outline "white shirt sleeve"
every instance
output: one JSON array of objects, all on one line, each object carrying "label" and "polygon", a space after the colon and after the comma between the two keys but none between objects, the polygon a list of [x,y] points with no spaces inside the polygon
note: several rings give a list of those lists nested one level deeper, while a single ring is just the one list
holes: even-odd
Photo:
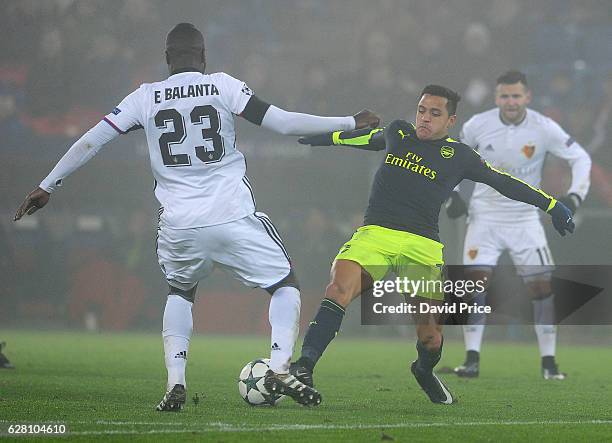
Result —
[{"label": "white shirt sleeve", "polygon": [[219,82],[219,86],[222,90],[222,95],[225,99],[230,112],[237,115],[241,114],[246,106],[247,103],[254,94],[253,90],[248,87],[246,83],[231,76],[225,73],[219,73],[215,75],[221,76],[221,82]]},{"label": "white shirt sleeve", "polygon": [[460,141],[465,144],[471,147],[476,149],[478,147],[476,138],[475,133],[473,129],[474,123],[474,117],[471,117],[468,121],[464,123],[460,133]]},{"label": "white shirt sleeve", "polygon": [[40,183],[39,187],[48,192],[51,193],[62,185],[63,180],[81,166],[94,157],[103,145],[118,136],[119,132],[106,121],[104,119],[92,128],[76,141],[56,165],[47,177]]},{"label": "white shirt sleeve", "polygon": [[586,197],[590,186],[590,175],[592,162],[588,153],[569,135],[553,120],[549,120],[548,125],[548,151],[558,157],[565,159],[569,163],[572,173],[572,179],[568,194],[572,193],[577,194],[583,201]]},{"label": "white shirt sleeve", "polygon": [[340,117],[324,117],[307,114],[293,112],[289,112],[272,105],[267,111],[262,122],[262,126],[269,129],[284,135],[312,135],[342,130],[342,131],[355,129],[355,120],[352,116]]},{"label": "white shirt sleeve", "polygon": [[143,87],[141,86],[140,88],[134,91],[122,100],[120,104],[110,113],[104,117],[104,121],[109,125],[115,129],[118,133],[123,134],[132,130],[143,127],[143,120],[141,111],[141,107]]}]

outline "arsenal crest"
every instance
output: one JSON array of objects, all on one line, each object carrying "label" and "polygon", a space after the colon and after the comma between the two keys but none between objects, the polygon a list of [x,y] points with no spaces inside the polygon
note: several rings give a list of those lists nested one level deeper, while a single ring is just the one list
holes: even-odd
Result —
[{"label": "arsenal crest", "polygon": [[469,258],[472,260],[473,260],[477,257],[478,251],[478,249],[476,248],[472,249],[469,249],[468,254]]},{"label": "arsenal crest", "polygon": [[521,150],[524,155],[529,159],[534,155],[535,149],[535,145],[532,145],[528,144],[523,146],[522,150]]},{"label": "arsenal crest", "polygon": [[443,158],[447,159],[453,157],[454,153],[454,148],[449,146],[442,146],[440,150],[440,153]]}]

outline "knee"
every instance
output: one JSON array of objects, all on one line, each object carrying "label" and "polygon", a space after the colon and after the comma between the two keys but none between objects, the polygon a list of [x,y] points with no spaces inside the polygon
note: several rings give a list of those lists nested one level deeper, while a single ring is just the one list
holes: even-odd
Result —
[{"label": "knee", "polygon": [[347,287],[338,283],[338,282],[334,280],[326,287],[325,297],[334,301],[344,307],[348,306],[354,297],[353,291],[352,291]]},{"label": "knee", "polygon": [[483,290],[487,290],[491,279],[492,272],[487,270],[471,270],[466,272],[465,277],[466,281],[470,281],[475,287],[482,288]]},{"label": "knee", "polygon": [[430,352],[436,352],[440,350],[442,343],[442,334],[435,330],[425,330],[417,332],[419,342]]},{"label": "knee", "polygon": [[551,282],[548,279],[540,280],[525,281],[528,288],[530,296],[534,299],[540,299],[548,297],[552,293]]}]

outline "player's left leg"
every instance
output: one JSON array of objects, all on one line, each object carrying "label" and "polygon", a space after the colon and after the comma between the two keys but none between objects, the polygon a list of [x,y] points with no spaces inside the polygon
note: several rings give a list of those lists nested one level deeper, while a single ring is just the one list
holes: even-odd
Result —
[{"label": "player's left leg", "polygon": [[441,359],[443,343],[442,326],[445,316],[438,313],[440,309],[421,309],[425,305],[438,308],[444,304],[445,297],[443,289],[444,284],[442,244],[433,240],[408,233],[402,245],[402,253],[393,258],[393,270],[399,278],[407,278],[421,284],[419,289],[409,295],[415,298],[417,309],[413,317],[416,326],[417,338],[416,348],[418,356],[411,366],[411,371],[420,386],[432,402],[443,404],[451,404],[455,401],[447,386],[440,380],[433,370]]},{"label": "player's left leg", "polygon": [[266,375],[264,386],[271,392],[291,396],[296,402],[306,405],[318,405],[321,400],[320,394],[314,389],[306,385],[289,373],[289,367],[299,329],[299,321],[301,304],[299,286],[293,271],[290,259],[280,235],[268,217],[263,213],[258,212],[235,222],[215,228],[219,234],[227,239],[222,249],[213,252],[212,256],[215,263],[222,269],[226,270],[247,286],[264,288],[270,295],[268,317],[271,328],[271,339],[270,370]]},{"label": "player's left leg", "polygon": [[517,267],[517,272],[523,279],[532,299],[534,319],[534,327],[537,337],[541,358],[542,374],[545,379],[552,379],[561,380],[565,379],[566,374],[559,372],[555,358],[556,352],[557,330],[555,315],[554,295],[551,285],[551,273],[554,268],[554,263],[548,247],[543,227],[537,222],[521,227],[522,235],[515,237],[521,239],[510,252],[513,261]]},{"label": "player's left leg", "polygon": [[[413,316],[416,324],[417,340],[416,346],[418,357],[411,365],[411,371],[420,386],[433,403],[452,404],[455,400],[449,389],[436,375],[433,370],[440,360],[442,353],[443,341],[442,326],[437,315],[430,313],[418,313]],[[433,300],[427,300],[430,305],[441,305],[441,302]]]}]

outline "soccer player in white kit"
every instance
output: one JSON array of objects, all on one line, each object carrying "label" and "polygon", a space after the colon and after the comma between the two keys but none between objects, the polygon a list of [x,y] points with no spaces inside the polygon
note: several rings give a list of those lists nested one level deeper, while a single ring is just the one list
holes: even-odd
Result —
[{"label": "soccer player in white kit", "polygon": [[[556,343],[556,330],[554,315],[554,295],[551,288],[551,274],[554,264],[539,216],[535,208],[506,198],[490,187],[477,183],[469,204],[467,229],[463,252],[463,261],[468,279],[479,280],[490,278],[494,267],[503,251],[508,251],[532,298],[534,314],[534,324],[542,360],[542,374],[545,379],[563,380],[567,374],[559,372],[555,359]],[[571,167],[572,181],[566,197],[559,199],[574,213],[586,196],[590,185],[591,160],[586,151],[553,120],[527,107],[531,98],[525,74],[517,71],[509,71],[498,78],[496,88],[496,108],[475,115],[464,124],[461,134],[461,141],[477,149],[482,157],[497,169],[503,170],[535,187],[540,186],[543,165],[547,153],[566,159]],[[463,377],[477,377],[479,373],[479,358],[485,322],[485,314],[471,314],[463,329],[467,356],[464,363],[453,371]],[[466,208],[458,193],[454,192],[447,208],[448,215],[452,218],[459,217]],[[485,305],[485,293],[475,295],[474,302]]]},{"label": "soccer player in white kit", "polygon": [[284,111],[257,98],[245,83],[224,73],[205,74],[204,36],[191,23],[180,23],[166,35],[166,56],[170,74],[166,80],[142,85],[123,100],[117,107],[73,145],[39,186],[27,196],[15,215],[15,221],[42,208],[67,176],[92,158],[103,145],[119,135],[135,129],[144,129],[147,139],[151,165],[156,184],[155,194],[160,203],[157,251],[160,266],[169,284],[169,293],[164,311],[162,332],[168,377],[166,393],[156,409],[160,411],[180,411],[186,400],[185,368],[192,329],[192,307],[198,282],[209,274],[215,266],[225,270],[248,286],[262,288],[270,293],[269,319],[271,326],[271,362],[265,381],[276,383],[280,392],[305,405],[318,405],[321,399],[318,392],[289,375],[289,364],[299,327],[300,293],[290,260],[280,237],[267,215],[256,211],[252,188],[247,177],[244,157],[236,148],[234,117],[238,114],[253,123],[283,134],[300,135],[378,126],[379,118],[368,110],[346,117],[323,117]]}]

